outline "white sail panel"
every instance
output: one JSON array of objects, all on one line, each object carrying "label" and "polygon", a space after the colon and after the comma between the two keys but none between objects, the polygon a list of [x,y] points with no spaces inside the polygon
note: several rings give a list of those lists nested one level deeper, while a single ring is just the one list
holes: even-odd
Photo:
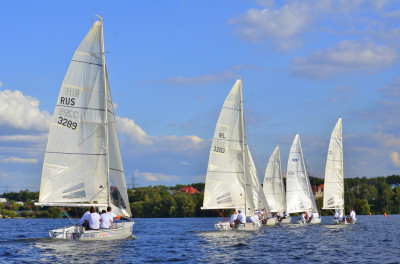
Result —
[{"label": "white sail panel", "polygon": [[245,192],[245,183],[243,165],[242,141],[243,135],[242,136],[241,101],[242,86],[241,79],[237,80],[225,101],[218,120],[215,131],[213,141],[211,147],[207,172],[205,186],[205,191],[203,205],[202,209],[245,208],[246,203]]},{"label": "white sail panel", "polygon": [[309,212],[316,211],[315,201],[311,190],[311,186],[309,180],[306,170],[301,145],[300,138],[297,133],[290,150],[287,169],[287,200],[287,213],[305,212],[305,211]]},{"label": "white sail panel", "polygon": [[251,179],[250,185],[252,186],[253,202],[253,208],[257,210],[262,210],[263,208],[268,217],[272,217],[270,210],[269,203],[268,203],[263,191],[257,171],[250,151],[248,147],[247,148],[249,160],[249,167]]},{"label": "white sail panel", "polygon": [[106,167],[107,161],[105,134],[105,91],[102,60],[102,22],[97,20],[76,51],[62,85],[51,124],[43,167],[39,202],[88,202],[107,203],[108,192],[106,186]]},{"label": "white sail panel", "polygon": [[342,120],[340,117],[335,127],[332,132],[329,146],[328,150],[326,166],[325,173],[324,188],[323,205],[323,209],[344,209],[344,178],[343,165],[342,124]]},{"label": "white sail panel", "polygon": [[282,174],[280,156],[279,146],[277,146],[271,156],[268,162],[264,177],[263,186],[263,191],[270,207],[271,212],[281,212],[286,211],[286,204],[285,197],[284,184]]},{"label": "white sail panel", "polygon": [[108,119],[109,155],[109,164],[110,186],[110,201],[114,206],[112,211],[118,216],[123,215],[131,216],[131,212],[129,202],[124,172],[117,133],[116,123],[110,89],[108,79],[106,75],[107,94],[107,115]]}]

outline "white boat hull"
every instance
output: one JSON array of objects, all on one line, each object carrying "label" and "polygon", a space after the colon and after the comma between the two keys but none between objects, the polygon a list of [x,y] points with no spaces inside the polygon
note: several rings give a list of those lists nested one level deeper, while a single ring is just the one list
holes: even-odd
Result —
[{"label": "white boat hull", "polygon": [[278,222],[277,218],[275,217],[271,218],[268,218],[266,223],[262,225],[265,226],[275,226]]},{"label": "white boat hull", "polygon": [[316,224],[320,224],[322,219],[323,218],[318,217],[320,218],[312,219],[310,220],[312,221],[303,220],[299,220],[297,223],[301,225]]},{"label": "white boat hull", "polygon": [[291,219],[293,219],[289,216],[285,218],[284,218],[279,221],[281,225],[282,224],[287,224],[291,223]]},{"label": "white boat hull", "polygon": [[90,230],[83,230],[82,226],[78,225],[71,226],[57,229],[51,230],[49,232],[50,237],[55,239],[76,240],[88,241],[103,240],[113,240],[133,238],[132,231],[134,223],[133,221],[129,222],[122,222],[114,224],[115,228],[106,229]]},{"label": "white boat hull", "polygon": [[216,230],[221,231],[233,230],[238,231],[254,231],[259,230],[260,226],[261,226],[260,223],[250,223],[240,224],[232,228],[229,222],[219,222],[214,225],[216,229]]},{"label": "white boat hull", "polygon": [[351,219],[350,223],[349,221],[348,223],[347,219],[345,219],[341,221],[338,219],[334,218],[333,221],[335,225],[342,225],[351,224],[355,224],[357,220],[358,219]]}]

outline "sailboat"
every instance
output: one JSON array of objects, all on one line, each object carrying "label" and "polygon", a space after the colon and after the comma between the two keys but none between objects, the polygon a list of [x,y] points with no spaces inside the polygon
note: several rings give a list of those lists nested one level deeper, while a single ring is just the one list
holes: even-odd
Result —
[{"label": "sailboat", "polygon": [[[307,172],[302,150],[299,134],[296,134],[295,138],[292,144],[289,155],[287,169],[287,190],[286,194],[287,208],[287,214],[294,213],[307,212],[310,217],[312,212],[318,212],[314,197],[312,191],[311,186]],[[319,217],[312,220],[308,223],[316,224],[321,222],[321,218]],[[299,221],[298,223],[302,224],[306,224],[306,221]]]},{"label": "sailboat", "polygon": [[253,191],[253,195],[255,208],[256,208],[262,212],[264,212],[262,221],[263,225],[268,226],[272,226],[276,225],[277,221],[277,218],[272,216],[270,208],[264,193],[263,188],[260,182],[256,168],[252,157],[249,148],[247,147],[249,162],[251,178],[251,182]]},{"label": "sailboat", "polygon": [[286,206],[285,192],[281,166],[280,153],[279,146],[277,146],[270,157],[266,169],[263,182],[263,191],[270,207],[270,211],[274,213],[279,213],[281,218],[280,223],[291,223],[291,216],[284,217],[287,211]]},{"label": "sailboat", "polygon": [[[346,224],[349,222],[347,221],[343,219],[344,213],[344,181],[343,158],[343,148],[342,125],[342,118],[340,117],[335,126],[331,134],[330,142],[328,150],[325,174],[324,184],[323,209],[333,210],[339,214],[339,218],[333,218],[334,224]],[[355,224],[357,219],[351,219],[350,222],[351,223]]]},{"label": "sailboat", "polygon": [[[243,211],[247,217],[255,215],[255,209],[252,178],[250,170],[250,160],[246,137],[243,111],[242,82],[240,77],[235,83],[224,103],[217,123],[211,147],[206,177],[205,184],[205,192],[202,210],[234,209]],[[260,228],[260,223],[245,223],[232,228],[229,221],[215,223],[214,227],[218,230],[256,230]]]},{"label": "sailboat", "polygon": [[[46,151],[43,164],[39,201],[34,205],[45,206],[72,207],[92,207],[103,209],[110,206],[118,218],[130,219],[131,215],[120,151],[114,114],[106,68],[103,35],[103,19],[99,16],[100,20],[96,21],[74,54],[61,88],[51,124]],[[60,239],[89,240],[105,240],[124,239],[132,237],[133,220],[115,222],[114,229],[84,230],[81,225],[74,225],[49,231],[50,237]]]}]

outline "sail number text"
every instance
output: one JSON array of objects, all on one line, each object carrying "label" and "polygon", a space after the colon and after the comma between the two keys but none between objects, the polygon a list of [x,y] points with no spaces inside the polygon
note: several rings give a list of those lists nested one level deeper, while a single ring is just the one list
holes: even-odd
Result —
[{"label": "sail number text", "polygon": [[60,108],[59,111],[59,115],[62,116],[76,119],[78,116],[78,111],[71,110],[63,108]]},{"label": "sail number text", "polygon": [[65,118],[59,117],[58,124],[60,124],[67,127],[72,129],[75,130],[76,130],[77,126],[77,123],[76,122],[72,122],[72,121]]},{"label": "sail number text", "polygon": [[225,148],[220,146],[214,146],[214,147],[213,151],[216,152],[221,153],[225,153]]}]

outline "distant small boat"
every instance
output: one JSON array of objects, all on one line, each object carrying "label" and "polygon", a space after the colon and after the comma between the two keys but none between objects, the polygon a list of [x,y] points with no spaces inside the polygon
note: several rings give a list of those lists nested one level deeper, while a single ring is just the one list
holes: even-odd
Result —
[{"label": "distant small boat", "polygon": [[[302,150],[299,134],[296,135],[291,147],[288,160],[287,173],[287,190],[286,194],[287,208],[287,214],[294,213],[302,213],[307,212],[310,217],[313,212],[318,212],[311,186],[307,172]],[[321,223],[321,218],[319,217],[310,221],[298,221],[299,224],[317,224]]]},{"label": "distant small boat", "polygon": [[[62,85],[51,124],[43,166],[40,190],[39,202],[34,204],[42,206],[75,207],[97,207],[103,209],[110,206],[118,218],[130,218],[131,214],[121,157],[111,96],[105,62],[105,58],[103,34],[103,19],[98,16],[100,20],[96,21],[76,51]],[[134,222],[130,220],[116,223],[114,229],[84,230],[80,224],[48,231],[50,236],[57,239],[90,240],[110,240],[131,238]]]},{"label": "distant small boat", "polygon": [[[254,181],[255,169],[247,143],[243,111],[242,86],[242,81],[240,77],[234,85],[227,97],[222,108],[216,127],[213,140],[211,147],[205,184],[205,192],[202,210],[219,209],[231,209],[242,210],[246,216],[251,216],[255,215],[259,205],[258,202],[263,200],[262,197],[254,198],[260,194],[261,187],[257,187],[257,183]],[[214,227],[218,230],[245,230],[249,231],[258,230],[261,226],[260,222],[248,222],[232,228],[229,221],[215,223]]]},{"label": "distant small boat", "polygon": [[324,184],[323,209],[334,210],[336,215],[339,215],[333,219],[334,224],[345,224],[350,223],[355,224],[358,219],[346,219],[344,216],[345,205],[344,194],[344,178],[343,155],[343,147],[342,124],[342,118],[340,117],[332,132],[329,145],[326,164]]},{"label": "distant small boat", "polygon": [[287,210],[286,209],[285,188],[282,174],[279,145],[277,146],[271,156],[268,162],[265,173],[263,183],[263,191],[268,202],[268,204],[272,213],[280,213],[280,223],[291,223],[291,216],[285,216]]}]

